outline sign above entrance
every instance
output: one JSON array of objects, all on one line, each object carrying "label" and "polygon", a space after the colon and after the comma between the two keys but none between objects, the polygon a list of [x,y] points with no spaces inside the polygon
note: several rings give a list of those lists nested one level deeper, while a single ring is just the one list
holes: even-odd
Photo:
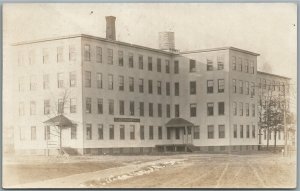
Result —
[{"label": "sign above entrance", "polygon": [[138,118],[114,118],[114,122],[140,122],[140,119]]}]

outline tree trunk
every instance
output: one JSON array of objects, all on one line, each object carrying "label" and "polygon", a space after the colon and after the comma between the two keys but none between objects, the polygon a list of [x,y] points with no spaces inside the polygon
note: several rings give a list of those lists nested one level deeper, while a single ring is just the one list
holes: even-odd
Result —
[{"label": "tree trunk", "polygon": [[276,149],[276,143],[277,131],[275,129],[274,134],[274,149]]},{"label": "tree trunk", "polygon": [[59,138],[60,152],[61,156],[63,154],[62,149],[62,130],[60,126],[59,129]]},{"label": "tree trunk", "polygon": [[267,127],[267,151],[269,148],[269,140],[270,134],[269,136],[270,131],[269,133],[269,127]]}]

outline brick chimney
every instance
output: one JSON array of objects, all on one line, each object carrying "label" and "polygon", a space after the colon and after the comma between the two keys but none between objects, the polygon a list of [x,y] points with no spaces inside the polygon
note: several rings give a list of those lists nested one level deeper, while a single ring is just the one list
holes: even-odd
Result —
[{"label": "brick chimney", "polygon": [[115,24],[116,17],[112,16],[108,16],[104,17],[106,18],[106,39],[114,41],[116,40]]}]

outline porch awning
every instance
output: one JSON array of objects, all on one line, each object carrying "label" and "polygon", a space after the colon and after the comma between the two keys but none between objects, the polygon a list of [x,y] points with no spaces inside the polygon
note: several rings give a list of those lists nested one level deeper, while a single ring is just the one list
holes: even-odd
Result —
[{"label": "porch awning", "polygon": [[181,127],[190,126],[194,126],[194,124],[182,118],[174,118],[170,120],[164,125],[167,127]]},{"label": "porch awning", "polygon": [[63,127],[67,126],[71,126],[75,123],[72,123],[72,121],[63,115],[59,115],[57,116],[56,116],[44,122],[43,123],[51,125],[59,126]]}]

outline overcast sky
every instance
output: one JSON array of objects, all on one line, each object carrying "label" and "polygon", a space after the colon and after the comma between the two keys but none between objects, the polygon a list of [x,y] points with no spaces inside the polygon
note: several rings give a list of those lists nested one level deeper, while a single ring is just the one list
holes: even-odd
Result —
[{"label": "overcast sky", "polygon": [[[296,48],[297,38],[297,8],[296,4],[289,4],[271,3],[265,4],[261,3],[251,4],[230,4],[226,3],[208,4],[201,3],[197,4],[190,4],[186,3],[176,4],[164,3],[166,4],[138,4],[134,3],[128,4],[107,4],[16,4],[4,5],[3,15],[4,43],[4,64],[9,64],[11,50],[9,44],[15,42],[82,33],[101,37],[105,37],[105,16],[112,15],[117,17],[116,22],[116,31],[117,40],[150,47],[154,48],[158,48],[158,32],[163,31],[171,31],[175,32],[175,38],[176,48],[180,50],[191,50],[231,46],[255,52],[261,54],[258,58],[258,68],[260,70],[290,77],[296,79],[297,74],[296,59],[297,50]],[[4,78],[7,78],[10,74],[8,65],[4,65]]]}]

